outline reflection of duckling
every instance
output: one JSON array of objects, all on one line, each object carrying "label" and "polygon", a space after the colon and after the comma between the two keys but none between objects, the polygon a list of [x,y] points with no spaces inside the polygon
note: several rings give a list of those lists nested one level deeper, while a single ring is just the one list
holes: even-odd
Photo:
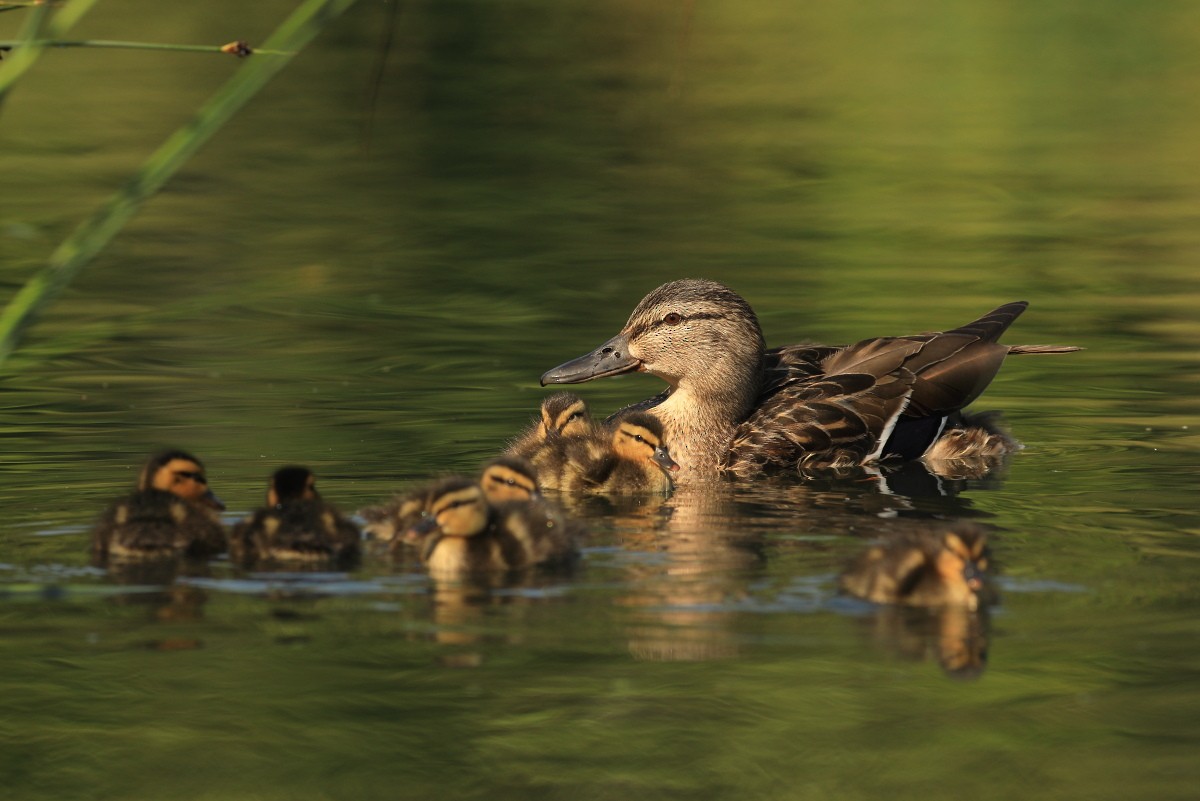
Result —
[{"label": "reflection of duckling", "polygon": [[859,555],[839,578],[839,586],[843,591],[876,603],[892,603],[911,606],[959,605],[974,610],[991,602],[992,594],[984,573],[987,567],[986,534],[979,528],[960,525],[953,531],[933,531],[925,529],[900,533]]},{"label": "reflection of duckling", "polygon": [[169,450],[152,457],[141,470],[135,492],[113,504],[103,515],[93,532],[93,553],[96,558],[151,559],[183,556],[200,557],[212,555],[224,550],[226,545],[225,531],[217,514],[224,506],[209,489],[202,464],[195,456],[179,450]]},{"label": "reflection of duckling", "polygon": [[562,488],[567,491],[606,494],[669,493],[673,486],[672,473],[679,470],[679,465],[672,459],[663,439],[663,425],[656,417],[644,412],[632,412],[617,421],[605,450],[599,458],[591,458],[591,451],[567,450],[568,463],[563,475]]},{"label": "reflection of duckling", "polygon": [[490,506],[480,485],[471,479],[451,478],[432,489],[428,513],[405,533],[404,540],[416,546],[431,574],[457,574],[493,570],[509,570],[570,561],[577,553],[575,529],[548,507],[538,503],[509,502]]},{"label": "reflection of duckling", "polygon": [[540,498],[536,469],[526,459],[513,456],[501,456],[486,464],[481,473],[479,481],[489,503],[495,504],[507,501],[528,501]]},{"label": "reflection of duckling", "polygon": [[235,525],[232,534],[230,548],[231,559],[244,562],[268,560],[303,562],[342,561],[358,555],[360,537],[358,528],[344,517],[331,505],[322,500],[316,488],[314,475],[307,467],[291,466],[278,469],[271,478],[267,495],[267,506]]}]

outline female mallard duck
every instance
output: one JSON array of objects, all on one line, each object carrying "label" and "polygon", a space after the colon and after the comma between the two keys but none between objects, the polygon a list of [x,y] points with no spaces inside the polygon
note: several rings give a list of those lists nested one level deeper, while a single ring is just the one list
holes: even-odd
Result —
[{"label": "female mallard duck", "polygon": [[[386,542],[394,541],[429,511],[434,486],[423,486],[395,496],[385,503],[359,510],[358,514],[366,520],[364,530],[369,537]],[[489,502],[494,504],[509,501],[531,501],[541,499],[536,470],[527,460],[513,456],[501,456],[487,463],[480,473],[479,482]]]},{"label": "female mallard duck", "polygon": [[679,470],[679,466],[672,458],[663,439],[663,424],[655,417],[645,412],[630,412],[618,419],[599,457],[593,456],[593,449],[585,445],[573,453],[568,449],[567,463],[562,482],[562,489],[574,493],[614,494],[669,493],[673,487],[672,474]]},{"label": "female mallard duck", "polygon": [[946,429],[964,427],[959,411],[982,393],[1008,354],[1060,353],[1078,350],[1074,347],[1001,345],[997,339],[1028,304],[1012,302],[969,324],[947,332],[865,340],[846,347],[799,345],[766,350],[756,315],[743,298],[725,286],[712,281],[689,279],[667,283],[640,301],[622,331],[590,353],[552,369],[542,376],[542,385],[572,383],[635,371],[657,374],[671,385],[663,393],[629,408],[649,410],[662,421],[685,481],[711,477],[721,472],[750,475],[769,469],[860,464],[888,457],[917,458],[924,454]]},{"label": "female mallard duck", "polygon": [[360,533],[356,525],[343,517],[336,508],[324,501],[317,491],[314,474],[305,466],[289,466],[277,470],[270,479],[267,495],[267,505],[233,527],[230,545],[231,560],[246,563],[269,561],[290,562],[345,562],[358,556],[360,545]]},{"label": "female mallard duck", "polygon": [[155,559],[177,557],[203,557],[222,552],[226,546],[225,530],[217,513],[225,507],[209,488],[202,463],[189,453],[179,450],[167,450],[152,457],[140,472],[135,492],[113,504],[103,515],[93,532],[93,554],[98,559]]},{"label": "female mallard duck", "polygon": [[986,533],[980,528],[961,524],[953,530],[937,530],[923,529],[897,534],[859,555],[839,578],[839,588],[846,593],[877,603],[913,606],[961,606],[973,611],[995,600],[986,577],[987,561]]},{"label": "female mallard duck", "polygon": [[568,562],[577,555],[576,529],[548,507],[541,503],[509,502],[491,505],[477,481],[464,478],[451,478],[432,488],[428,512],[405,532],[402,540],[417,547],[425,566],[434,574],[459,574],[475,572],[520,569],[533,566]]},{"label": "female mallard duck", "polygon": [[[607,446],[607,434],[597,439],[598,429],[592,421],[585,400],[570,392],[559,392],[549,396],[542,402],[540,418],[509,445],[506,454],[526,459],[535,469],[541,486],[546,489],[562,489],[560,482],[566,468],[568,449],[578,454],[586,451],[588,460],[601,458]],[[581,448],[581,443],[588,443]]]}]

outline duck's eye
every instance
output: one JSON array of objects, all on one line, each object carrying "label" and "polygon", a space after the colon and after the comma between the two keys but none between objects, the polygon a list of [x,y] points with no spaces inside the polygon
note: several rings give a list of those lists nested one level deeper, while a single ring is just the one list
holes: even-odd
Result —
[{"label": "duck's eye", "polygon": [[638,443],[642,443],[644,442],[644,438],[640,435],[635,435],[635,439]]},{"label": "duck's eye", "polygon": [[671,312],[666,315],[663,319],[663,322],[668,325],[673,326],[678,325],[683,319],[679,313]]},{"label": "duck's eye", "polygon": [[510,478],[506,480],[506,484],[509,486],[513,486],[517,485],[515,479]]},{"label": "duck's eye", "polygon": [[568,422],[570,422],[580,418],[583,414],[580,412],[573,412],[568,418]]}]

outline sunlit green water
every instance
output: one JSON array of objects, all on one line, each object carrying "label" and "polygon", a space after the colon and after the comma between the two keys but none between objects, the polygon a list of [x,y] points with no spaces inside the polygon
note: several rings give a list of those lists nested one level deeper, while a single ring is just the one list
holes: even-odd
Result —
[{"label": "sunlit green water", "polygon": [[[387,7],[363,6],[336,24],[160,195],[37,326],[0,385],[0,595],[0,781],[15,798],[1072,798],[1193,798],[1200,775],[1200,625],[1197,621],[1197,354],[1200,343],[1200,63],[1193,41],[1200,14],[1191,4],[794,4],[745,1],[664,6],[566,2],[405,4],[374,103],[369,103]],[[952,327],[1010,299],[1032,301],[1009,341],[1086,345],[1073,357],[1012,359],[985,396],[1027,445],[1002,476],[943,497],[889,498],[859,486],[770,483],[634,508],[584,507],[594,533],[578,572],[481,588],[432,587],[425,577],[370,558],[353,574],[239,576],[223,564],[164,588],[89,568],[87,527],[153,448],[173,443],[198,451],[234,517],[259,503],[266,474],[286,461],[313,464],[327,496],[351,510],[436,473],[473,469],[527,421],[543,395],[537,376],[613,335],[642,294],[683,275],[727,281],[756,306],[770,342],[830,341]],[[0,115],[2,299],[237,65],[231,58],[73,50],[48,53]],[[991,526],[1003,600],[989,617],[986,667],[952,679],[938,665],[940,634],[956,631],[955,619],[903,616],[836,598],[834,576],[864,541],[897,524],[892,515],[982,519]],[[78,35],[186,42],[260,41],[289,4],[123,4],[100,4]],[[638,376],[579,388],[602,411],[657,391],[654,380]]]}]

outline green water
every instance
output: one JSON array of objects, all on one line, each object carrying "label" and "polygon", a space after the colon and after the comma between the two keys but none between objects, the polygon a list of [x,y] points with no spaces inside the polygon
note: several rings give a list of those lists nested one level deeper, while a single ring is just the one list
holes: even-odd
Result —
[{"label": "green water", "polygon": [[[386,4],[363,4],[331,27],[156,199],[36,326],[0,381],[0,503],[0,786],[20,799],[647,798],[1193,798],[1200,778],[1200,675],[1197,358],[1200,347],[1200,11],[1191,3],[783,3],[754,0],[659,3],[406,3],[392,23]],[[642,505],[581,507],[593,533],[578,571],[462,588],[372,559],[348,574],[239,574],[222,562],[175,581],[107,574],[88,565],[88,527],[153,449],[172,443],[200,453],[233,520],[259,503],[270,470],[290,461],[313,465],[326,496],[351,511],[436,474],[473,470],[527,422],[543,395],[537,376],[614,334],[643,293],[685,275],[724,280],[755,305],[770,344],[909,333],[959,325],[1010,299],[1032,302],[1007,341],[1085,345],[1080,355],[1011,359],[978,406],[1001,409],[1026,447],[1000,476],[906,497],[847,482],[769,482]],[[196,55],[72,50],[47,53],[0,114],[0,301],[234,69],[237,61]],[[985,620],[897,613],[836,597],[836,572],[871,538],[928,515],[990,525],[1002,601]],[[264,38],[289,3],[154,4],[101,2],[76,32],[83,37],[198,43]],[[602,412],[659,390],[653,378],[633,377],[579,387]],[[969,630],[973,665],[948,676],[943,643]],[[395,24],[391,50],[379,71],[384,28]],[[6,37],[24,12],[0,14]]]}]

